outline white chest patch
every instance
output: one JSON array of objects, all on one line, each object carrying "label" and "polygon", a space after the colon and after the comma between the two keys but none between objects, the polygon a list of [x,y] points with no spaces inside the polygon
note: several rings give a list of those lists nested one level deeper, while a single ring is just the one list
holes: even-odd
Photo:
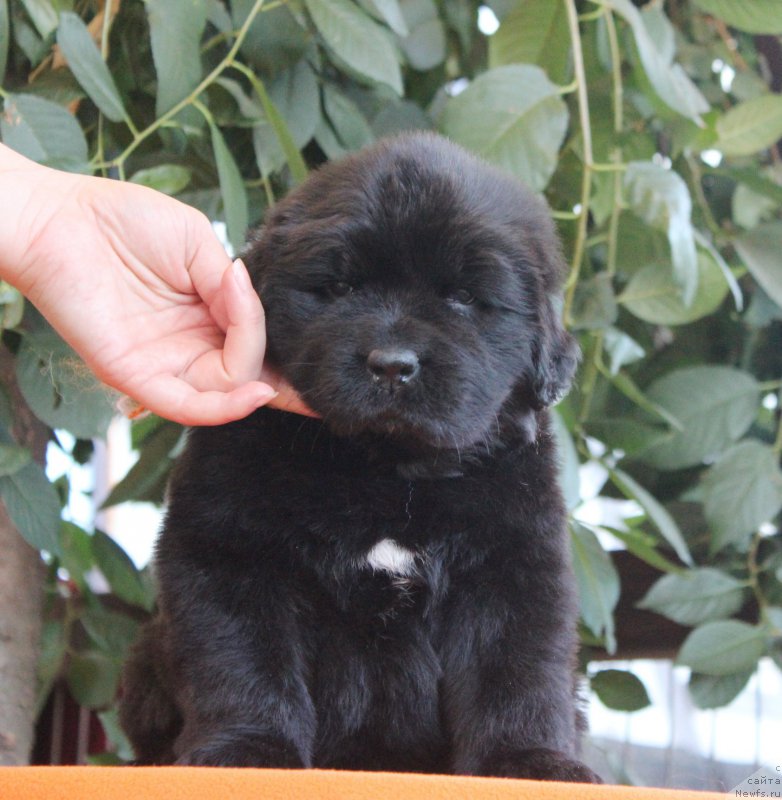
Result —
[{"label": "white chest patch", "polygon": [[412,551],[397,544],[394,540],[387,538],[380,541],[369,550],[366,557],[366,562],[374,571],[384,571],[395,576],[406,577],[412,575],[415,571],[415,562],[416,554]]}]

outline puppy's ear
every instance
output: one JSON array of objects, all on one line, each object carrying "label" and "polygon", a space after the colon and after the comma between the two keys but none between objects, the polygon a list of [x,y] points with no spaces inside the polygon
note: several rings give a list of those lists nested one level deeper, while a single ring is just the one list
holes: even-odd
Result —
[{"label": "puppy's ear", "polygon": [[524,232],[525,261],[537,276],[537,320],[538,328],[532,351],[532,374],[528,376],[527,402],[536,411],[555,404],[565,395],[571,384],[578,364],[580,352],[574,338],[563,328],[561,308],[561,287],[568,270],[554,223],[547,206],[539,200],[530,200],[524,212],[528,224],[520,229]]},{"label": "puppy's ear", "polygon": [[504,408],[504,420],[528,444],[532,444],[538,436],[538,412],[557,403],[568,391],[578,365],[580,352],[576,341],[564,328],[554,304],[547,298],[540,312],[540,326],[532,350],[532,362],[529,370],[516,386]]},{"label": "puppy's ear", "polygon": [[580,352],[575,339],[564,329],[558,312],[548,297],[541,312],[541,325],[538,337],[533,348],[533,368],[530,402],[536,411],[557,403],[567,393],[578,366]]},{"label": "puppy's ear", "polygon": [[251,230],[245,242],[240,256],[244,262],[249,272],[254,285],[258,288],[259,278],[260,274],[263,270],[265,261],[264,254],[266,247],[264,240],[266,233],[266,225],[259,225],[255,229]]}]

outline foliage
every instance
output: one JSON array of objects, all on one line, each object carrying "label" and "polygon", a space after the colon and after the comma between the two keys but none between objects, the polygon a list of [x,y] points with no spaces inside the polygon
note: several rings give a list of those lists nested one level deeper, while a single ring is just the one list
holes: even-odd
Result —
[{"label": "foliage", "polygon": [[[782,386],[782,178],[777,141],[782,135],[782,98],[770,90],[762,45],[779,48],[782,14],[769,0],[651,0],[492,0],[500,28],[491,36],[479,31],[477,0],[144,0],[116,0],[108,11],[99,0],[0,0],[0,55],[3,141],[31,158],[56,167],[134,181],[168,192],[225,222],[231,244],[239,247],[247,227],[315,165],[361,147],[379,136],[413,128],[436,128],[545,193],[558,220],[570,266],[562,312],[585,354],[576,388],[558,408],[557,428],[565,463],[563,484],[573,518],[574,561],[581,591],[585,642],[619,649],[612,614],[620,594],[618,573],[603,546],[612,539],[662,572],[641,606],[692,628],[677,659],[692,669],[691,690],[700,707],[730,702],[766,653],[782,665],[782,539],[778,527],[782,505],[780,390]],[[76,697],[89,707],[108,708],[114,695],[118,661],[151,599],[148,580],[106,536],[57,520],[65,486],[53,487],[10,434],[11,408],[2,402],[0,492],[23,536],[46,553],[53,587],[41,669],[44,690],[63,669]],[[33,412],[52,429],[69,429],[77,438],[74,457],[85,458],[88,439],[106,432],[106,398],[68,371],[73,357],[11,287],[0,287],[4,342],[16,358],[18,383]],[[136,498],[158,501],[181,431],[155,419],[141,423],[134,436],[141,460],[107,500],[113,504]],[[577,471],[586,462],[603,471],[603,498],[631,500],[621,527],[586,521]],[[638,679],[617,669],[592,674],[596,694],[611,707],[641,709],[649,700]],[[89,577],[96,568],[106,576],[116,602],[94,592]]]}]

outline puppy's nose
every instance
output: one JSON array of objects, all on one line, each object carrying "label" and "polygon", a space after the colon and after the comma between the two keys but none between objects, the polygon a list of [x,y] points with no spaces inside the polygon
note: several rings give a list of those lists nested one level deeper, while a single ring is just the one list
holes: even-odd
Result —
[{"label": "puppy's nose", "polygon": [[417,354],[412,350],[400,348],[388,348],[386,349],[375,349],[370,352],[367,359],[367,366],[374,382],[386,389],[393,391],[398,389],[415,378],[420,370],[420,364]]}]

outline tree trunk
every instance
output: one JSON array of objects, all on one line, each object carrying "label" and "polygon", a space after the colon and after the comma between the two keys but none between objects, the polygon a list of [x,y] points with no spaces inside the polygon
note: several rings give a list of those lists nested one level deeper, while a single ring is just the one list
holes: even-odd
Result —
[{"label": "tree trunk", "polygon": [[44,571],[39,553],[23,540],[10,520],[4,507],[0,503],[0,765],[20,765],[28,763],[33,743],[36,690],[36,671],[41,627]]},{"label": "tree trunk", "polygon": [[[39,553],[23,539],[8,516],[4,505],[0,501],[0,765],[20,765],[28,763],[33,745],[38,660],[42,622],[45,570]],[[35,461],[44,464],[49,429],[35,417],[19,392],[15,377],[15,365],[13,357],[5,347],[0,346],[0,384],[8,394],[14,411],[13,437],[21,445],[29,448]]]}]

